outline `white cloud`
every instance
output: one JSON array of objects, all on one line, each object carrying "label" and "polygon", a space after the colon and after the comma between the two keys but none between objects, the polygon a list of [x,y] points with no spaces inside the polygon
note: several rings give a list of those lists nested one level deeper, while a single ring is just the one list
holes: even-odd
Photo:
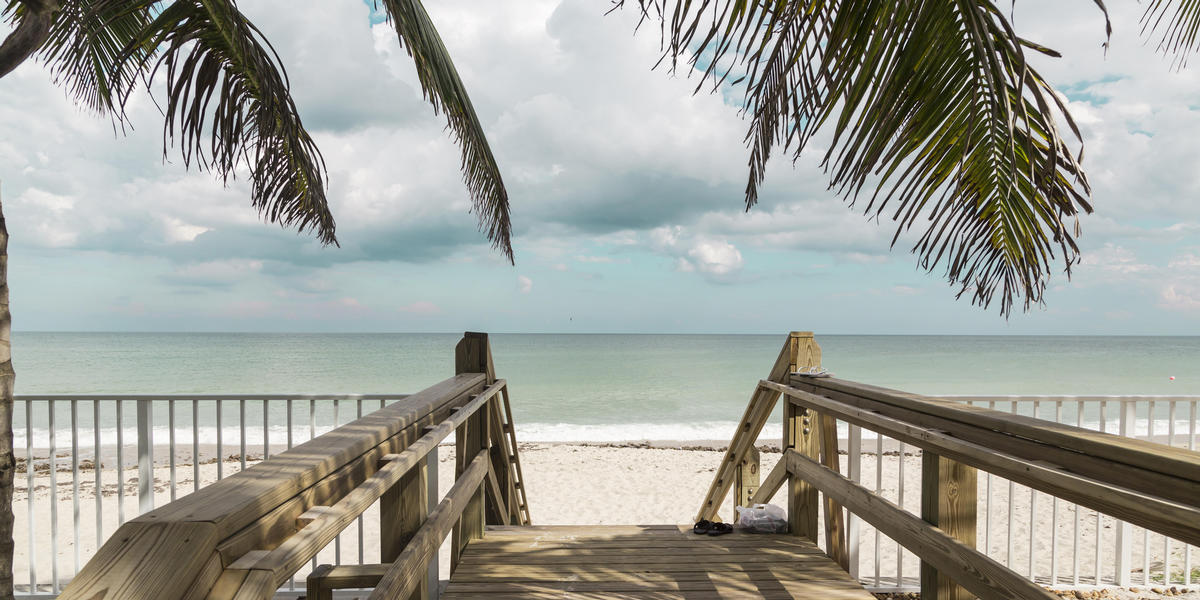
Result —
[{"label": "white cloud", "polygon": [[[125,256],[128,282],[138,281],[140,261],[161,259],[170,285],[221,285],[266,279],[292,293],[287,301],[327,300],[348,282],[322,280],[320,269],[338,262],[375,281],[411,264],[440,261],[446,270],[502,264],[478,231],[459,172],[459,152],[421,95],[410,60],[387,25],[369,26],[361,0],[258,0],[243,7],[274,43],[288,67],[300,112],[312,129],[330,169],[329,192],[343,248],[322,249],[310,238],[264,225],[249,204],[245,174],[225,189],[208,173],[186,172],[173,150],[162,164],[160,114],[143,94],[129,106],[135,128],[129,138],[115,138],[108,122],[77,110],[36,63],[24,65],[0,84],[0,162],[15,252],[48,247],[71,260],[90,250]],[[832,193],[818,164],[825,148],[816,146],[796,163],[778,156],[769,166],[759,207],[741,210],[746,174],[745,123],[722,97],[691,93],[696,80],[649,69],[660,54],[655,27],[633,35],[637,12],[628,8],[604,17],[610,5],[589,0],[457,0],[427,6],[469,89],[510,189],[521,270],[573,271],[572,281],[584,263],[635,264],[646,250],[662,258],[649,268],[687,272],[717,283],[744,281],[753,255],[802,252],[816,263],[835,265],[823,278],[880,278],[872,288],[899,295],[920,290],[925,279],[898,280],[891,263],[908,262],[906,237],[891,251],[892,222],[870,222]],[[1087,160],[1098,215],[1082,218],[1084,262],[1076,271],[1077,287],[1116,286],[1144,295],[1135,315],[1160,306],[1186,306],[1200,282],[1195,274],[1200,230],[1200,135],[1200,67],[1176,72],[1136,35],[1140,6],[1110,6],[1117,30],[1107,57],[1101,50],[1103,20],[1088,2],[1019,4],[1015,11],[1019,33],[1063,52],[1063,60],[1032,56],[1045,75],[1062,86],[1087,139]],[[533,279],[522,273],[517,289],[529,294]],[[513,271],[502,271],[494,285],[511,285]],[[417,302],[395,310],[416,314],[427,308]],[[237,310],[278,310],[246,302]]]},{"label": "white cloud", "polygon": [[165,237],[167,241],[172,243],[189,242],[193,241],[201,234],[211,230],[211,228],[189,224],[175,217],[165,216],[162,219]]},{"label": "white cloud", "polygon": [[1200,313],[1200,285],[1171,284],[1164,287],[1161,293],[1161,307],[1171,310],[1192,313]]},{"label": "white cloud", "polygon": [[1140,262],[1134,252],[1124,247],[1108,243],[1102,247],[1085,253],[1081,261],[1081,270],[1090,268],[1104,271],[1110,274],[1126,275],[1140,273],[1145,273],[1154,268],[1150,265]]},{"label": "white cloud", "polygon": [[682,272],[698,272],[713,282],[727,282],[743,269],[745,262],[739,249],[727,240],[692,234],[680,226],[658,227],[648,233],[648,246],[658,253],[673,257],[673,269]]},{"label": "white cloud", "polygon": [[744,263],[742,255],[736,247],[726,241],[700,241],[688,251],[688,256],[701,272],[716,276],[725,276],[740,270]]}]

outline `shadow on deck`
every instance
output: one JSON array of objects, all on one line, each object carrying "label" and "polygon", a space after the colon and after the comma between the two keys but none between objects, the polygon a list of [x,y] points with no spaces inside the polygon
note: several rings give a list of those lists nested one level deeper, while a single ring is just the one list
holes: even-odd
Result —
[{"label": "shadow on deck", "polygon": [[667,599],[759,598],[777,599],[806,598],[866,600],[874,598],[810,541],[787,535],[732,534],[714,537],[692,534],[688,526],[662,525],[633,526],[489,526],[483,538],[468,545],[442,596],[443,600],[483,600],[559,598],[644,598]]}]

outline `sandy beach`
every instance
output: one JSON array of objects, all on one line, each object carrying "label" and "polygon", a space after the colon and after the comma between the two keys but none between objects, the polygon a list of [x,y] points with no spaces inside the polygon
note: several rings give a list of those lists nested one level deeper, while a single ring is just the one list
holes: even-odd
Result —
[{"label": "sandy beach", "polygon": [[[720,446],[701,443],[662,442],[620,445],[522,444],[521,451],[532,518],[539,525],[690,523],[722,457]],[[49,591],[55,568],[52,558],[57,553],[57,580],[65,583],[75,571],[76,555],[82,563],[95,551],[97,535],[96,484],[87,457],[80,474],[78,512],[73,501],[70,462],[60,454],[54,503],[48,462],[35,460],[33,509],[30,513],[27,476],[20,463],[15,498],[17,547],[14,569],[19,590],[29,589],[31,555],[41,591]],[[978,547],[988,546],[990,556],[1004,563],[1011,544],[1006,524],[1011,516],[1012,569],[1021,574],[1029,573],[1031,529],[1038,581],[1048,585],[1051,568],[1057,569],[1060,586],[1070,586],[1075,557],[1076,517],[1074,508],[1037,493],[1031,519],[1031,496],[1027,487],[1014,486],[1010,501],[1008,482],[995,477],[991,482],[981,474],[979,498],[991,500],[980,504]],[[869,586],[875,583],[877,563],[880,587],[895,588],[896,565],[901,563],[904,585],[915,585],[920,562],[908,552],[899,557],[896,544],[883,537],[877,547],[875,530],[863,522],[860,527],[859,575]],[[897,501],[899,476],[904,472],[904,508],[919,513],[919,479],[921,456],[910,449],[902,456],[886,447],[881,463],[882,489],[885,497]],[[366,513],[359,525],[348,528],[337,543],[324,549],[319,562],[358,562],[360,555],[369,563],[377,560],[371,550],[378,547],[378,516],[374,508]],[[1163,536],[1150,535],[1151,585],[1142,583],[1142,530],[1134,526],[1133,579],[1137,592],[1110,590],[1106,598],[1152,598],[1156,588],[1169,594],[1171,586],[1162,584]],[[1097,565],[1096,513],[1080,509],[1078,523],[1080,584],[1089,589]],[[104,456],[100,494],[102,535],[108,535],[117,528],[120,504],[114,456]],[[127,519],[138,513],[136,462],[125,460],[123,512]],[[158,507],[170,501],[170,469],[164,451],[156,452],[155,502]],[[1098,520],[1103,536],[1099,557],[1102,573],[1111,573],[1116,522],[1104,516]],[[446,444],[439,449],[439,490],[444,493],[453,483],[454,448]],[[190,452],[177,457],[176,474],[178,496],[193,489],[194,475]],[[1174,584],[1178,597],[1200,599],[1200,552],[1192,551],[1193,584]],[[218,462],[207,447],[201,451],[200,480],[203,486],[217,479]],[[861,480],[873,489],[877,478],[875,454],[864,454]],[[1174,542],[1171,548],[1171,571],[1181,574],[1185,563],[1183,545]],[[764,447],[761,461],[764,478],[781,454]],[[221,462],[223,476],[238,472],[238,459]],[[448,548],[442,548],[441,577],[448,577]],[[733,516],[728,500],[719,513],[727,520]],[[57,521],[57,547],[52,547],[52,523]],[[786,507],[786,499],[779,493],[772,503]],[[77,519],[79,535],[77,544],[71,531]],[[302,587],[305,571],[297,574],[297,587]],[[256,454],[247,464],[255,464],[262,456]]]}]

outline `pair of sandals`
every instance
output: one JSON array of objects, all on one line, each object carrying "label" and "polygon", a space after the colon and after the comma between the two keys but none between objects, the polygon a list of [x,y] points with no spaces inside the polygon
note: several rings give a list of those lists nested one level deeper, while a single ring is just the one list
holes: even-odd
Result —
[{"label": "pair of sandals", "polygon": [[701,520],[693,526],[693,533],[699,535],[717,536],[731,533],[735,530],[732,525],[721,522],[713,522],[706,520]]}]

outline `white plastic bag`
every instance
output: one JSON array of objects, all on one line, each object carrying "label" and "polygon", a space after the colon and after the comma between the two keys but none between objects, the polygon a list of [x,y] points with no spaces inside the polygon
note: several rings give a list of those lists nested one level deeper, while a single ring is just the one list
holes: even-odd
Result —
[{"label": "white plastic bag", "polygon": [[787,515],[783,508],[769,504],[755,504],[749,507],[736,507],[738,518],[737,524],[741,530],[750,533],[787,533],[788,529]]}]

